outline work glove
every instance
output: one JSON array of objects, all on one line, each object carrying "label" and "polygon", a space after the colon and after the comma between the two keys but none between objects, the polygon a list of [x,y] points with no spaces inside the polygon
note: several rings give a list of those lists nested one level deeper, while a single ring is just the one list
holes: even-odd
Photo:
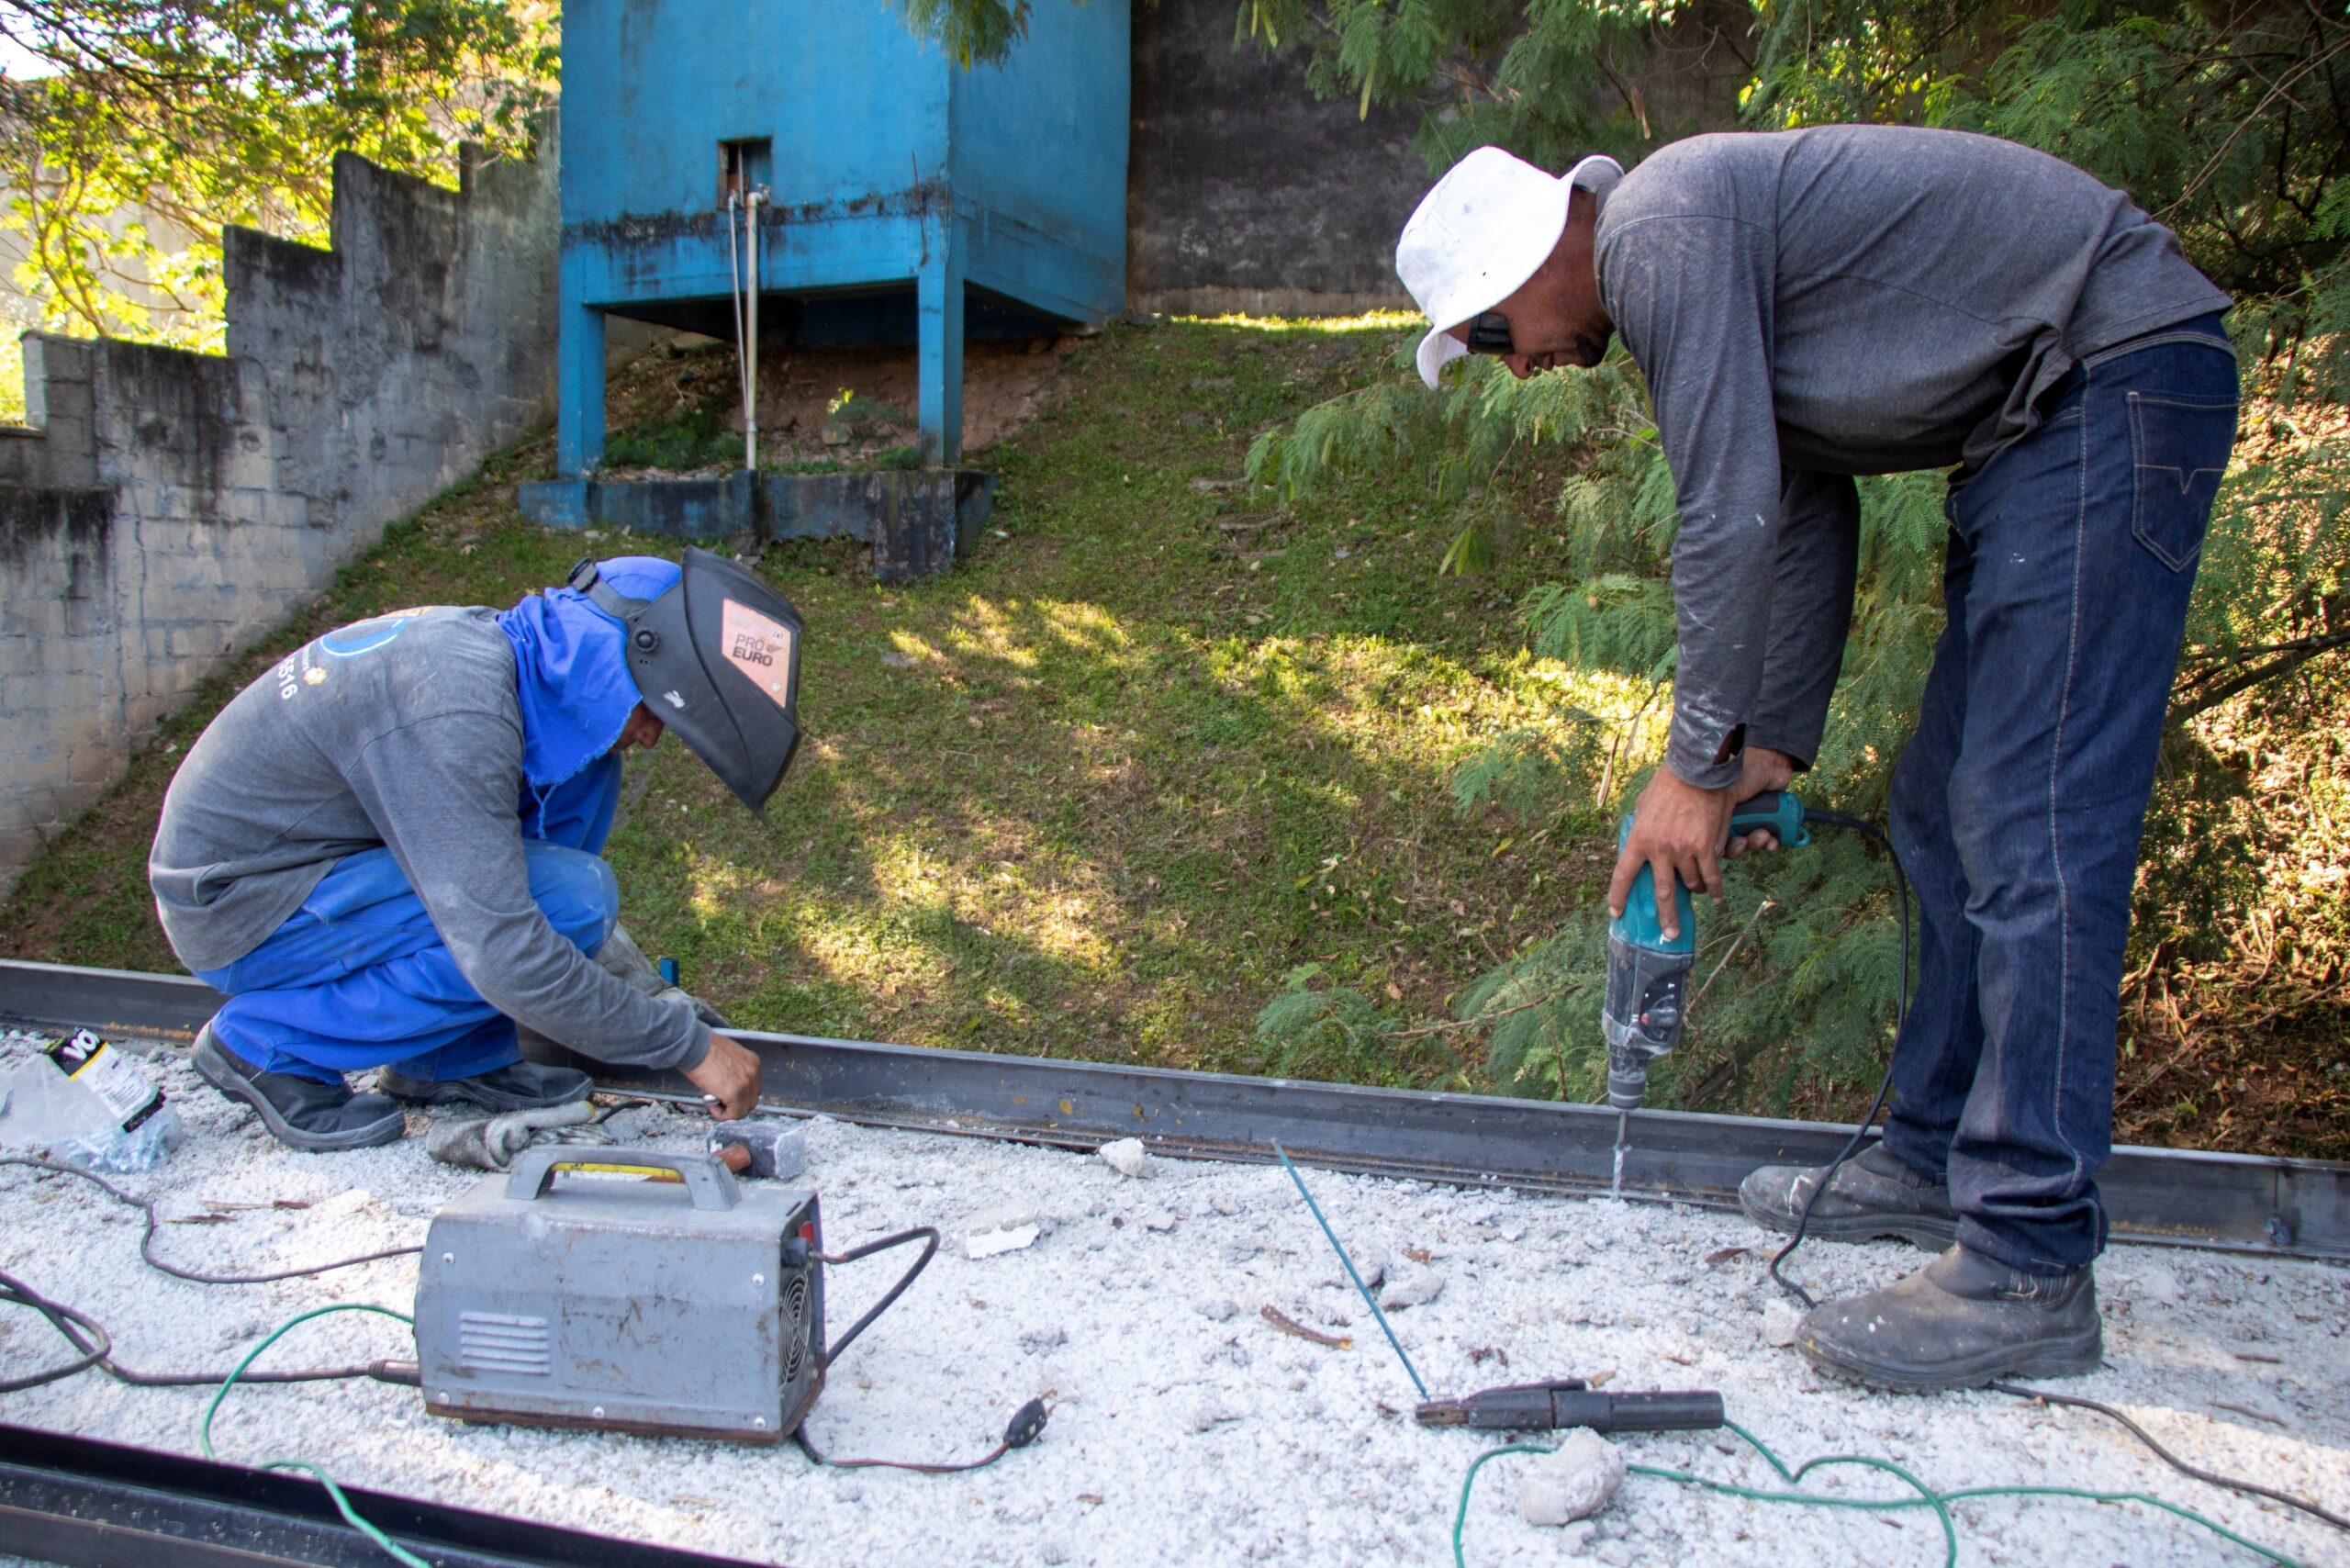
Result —
[{"label": "work glove", "polygon": [[686,1005],[702,1022],[713,1029],[725,1030],[732,1026],[724,1016],[707,1002],[663,979],[655,966],[648,959],[623,926],[615,924],[595,959],[600,967],[655,1000]]},{"label": "work glove", "polygon": [[426,1136],[426,1149],[431,1157],[452,1166],[494,1172],[504,1172],[523,1150],[541,1144],[606,1148],[616,1140],[596,1118],[596,1107],[585,1099],[560,1105],[482,1116],[436,1118]]}]

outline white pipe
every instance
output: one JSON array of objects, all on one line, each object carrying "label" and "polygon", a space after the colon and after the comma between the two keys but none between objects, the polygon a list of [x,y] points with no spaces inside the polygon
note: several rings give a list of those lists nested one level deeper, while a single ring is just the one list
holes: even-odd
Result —
[{"label": "white pipe", "polygon": [[758,335],[759,250],[755,211],[765,193],[755,188],[746,193],[744,199],[745,246],[747,252],[748,288],[746,296],[747,345],[741,355],[744,369],[745,469],[756,474],[756,405]]}]

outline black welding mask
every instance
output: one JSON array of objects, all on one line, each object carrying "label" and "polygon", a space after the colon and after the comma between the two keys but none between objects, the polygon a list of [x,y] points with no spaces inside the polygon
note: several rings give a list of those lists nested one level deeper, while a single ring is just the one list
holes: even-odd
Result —
[{"label": "black welding mask", "polygon": [[624,625],[628,667],[643,700],[755,815],[779,785],[797,747],[796,700],[803,622],[795,608],[762,578],[722,556],[689,546],[677,584],[651,599],[626,597],[602,579],[592,558],[576,566],[567,583]]}]

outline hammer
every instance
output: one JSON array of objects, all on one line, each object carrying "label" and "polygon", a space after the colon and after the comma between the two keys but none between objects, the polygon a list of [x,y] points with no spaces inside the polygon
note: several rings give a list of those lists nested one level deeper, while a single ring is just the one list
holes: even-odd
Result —
[{"label": "hammer", "polygon": [[721,1121],[711,1130],[708,1149],[737,1175],[786,1179],[799,1175],[805,1165],[804,1137],[800,1128],[778,1121]]}]

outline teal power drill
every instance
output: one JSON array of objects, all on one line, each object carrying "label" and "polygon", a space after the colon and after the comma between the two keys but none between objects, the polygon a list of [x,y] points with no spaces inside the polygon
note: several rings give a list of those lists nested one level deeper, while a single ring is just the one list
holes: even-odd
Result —
[{"label": "teal power drill", "polygon": [[[1619,1112],[1618,1146],[1625,1144],[1629,1114],[1642,1103],[1650,1063],[1669,1054],[1678,1042],[1689,1002],[1686,987],[1695,950],[1695,906],[1690,891],[1673,878],[1678,935],[1669,940],[1663,936],[1651,868],[1643,864],[1632,884],[1623,913],[1610,921],[1607,977],[1602,1020],[1608,1058],[1607,1102]],[[1783,847],[1801,847],[1811,843],[1803,805],[1792,791],[1759,794],[1735,807],[1728,831],[1733,839],[1762,830],[1773,834]],[[1619,831],[1619,853],[1634,824],[1628,815]]]}]

